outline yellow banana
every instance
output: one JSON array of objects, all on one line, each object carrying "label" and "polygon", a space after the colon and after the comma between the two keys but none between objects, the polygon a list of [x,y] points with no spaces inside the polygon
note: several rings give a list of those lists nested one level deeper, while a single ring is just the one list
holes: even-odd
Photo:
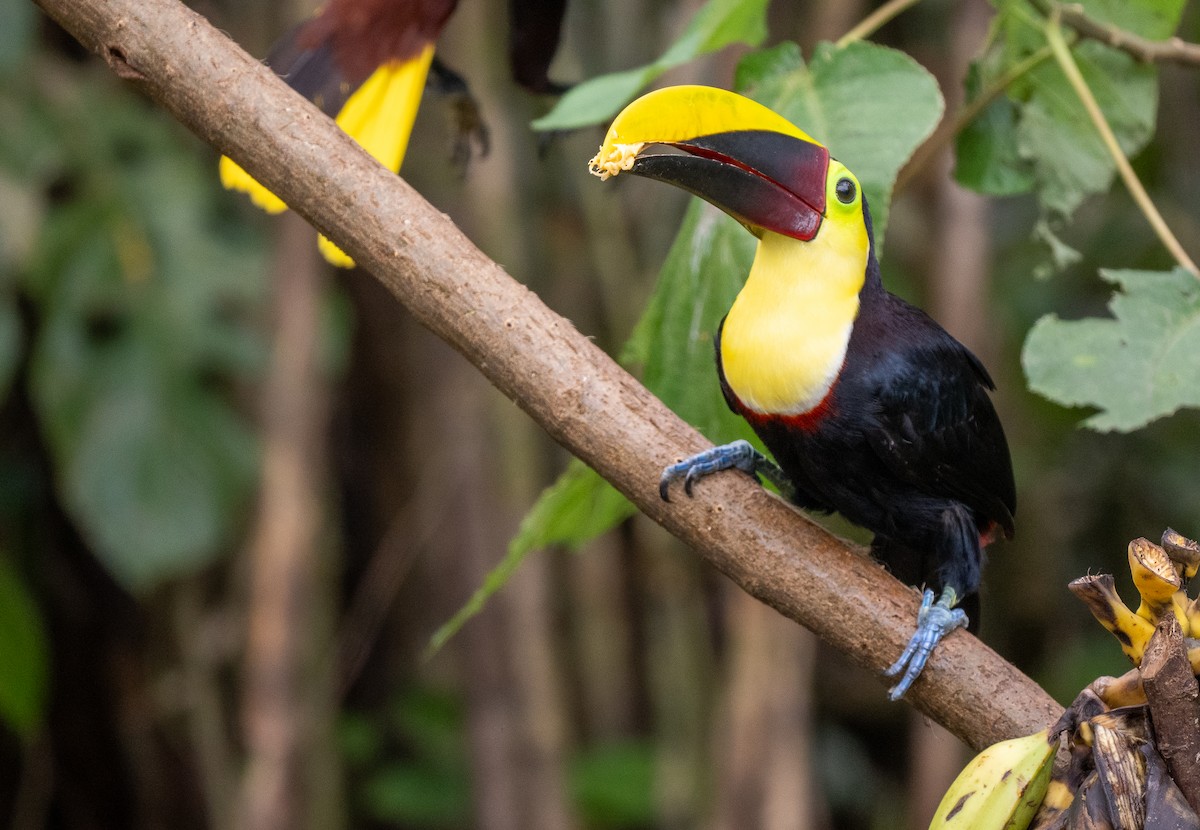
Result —
[{"label": "yellow banana", "polygon": [[1200,595],[1195,599],[1190,601],[1186,609],[1185,614],[1188,621],[1187,626],[1183,626],[1186,635],[1194,638],[1200,638]]},{"label": "yellow banana", "polygon": [[1089,686],[1109,710],[1129,706],[1142,705],[1146,703],[1145,691],[1141,674],[1137,669],[1132,669],[1119,677],[1099,677]]},{"label": "yellow banana", "polygon": [[[1164,549],[1144,538],[1137,538],[1128,544],[1128,562],[1133,580],[1142,600],[1137,612],[1139,616],[1156,625],[1163,615],[1169,611],[1174,611],[1174,597],[1181,587],[1181,580],[1174,564]],[[1185,615],[1179,624],[1186,625]]]},{"label": "yellow banana", "polygon": [[1086,604],[1095,618],[1118,639],[1124,652],[1135,665],[1139,665],[1146,646],[1155,630],[1154,624],[1130,610],[1116,593],[1112,574],[1097,574],[1079,578],[1068,584],[1069,589]]},{"label": "yellow banana", "polygon": [[1193,624],[1193,619],[1189,614],[1189,610],[1190,600],[1185,589],[1181,589],[1175,593],[1173,598],[1174,612],[1180,623],[1181,629],[1184,637],[1194,637],[1193,631],[1200,631],[1200,628],[1193,628],[1194,624],[1200,624],[1200,617],[1197,617]]},{"label": "yellow banana", "polygon": [[967,765],[947,791],[934,815],[929,830],[1025,830],[1045,796],[1058,742],[1048,742],[1048,729],[1033,735],[1001,742],[986,748]]}]

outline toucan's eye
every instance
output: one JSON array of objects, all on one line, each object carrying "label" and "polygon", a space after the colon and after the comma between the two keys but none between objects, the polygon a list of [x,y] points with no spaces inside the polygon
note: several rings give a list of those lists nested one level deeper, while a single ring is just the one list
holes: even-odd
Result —
[{"label": "toucan's eye", "polygon": [[842,203],[848,205],[853,203],[856,197],[857,189],[854,182],[849,178],[843,177],[836,183],[835,190],[838,200]]}]

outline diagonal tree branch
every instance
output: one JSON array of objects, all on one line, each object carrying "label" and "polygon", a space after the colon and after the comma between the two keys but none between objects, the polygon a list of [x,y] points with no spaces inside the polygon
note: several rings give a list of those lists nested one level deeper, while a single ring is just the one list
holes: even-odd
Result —
[{"label": "diagonal tree branch", "polygon": [[[662,466],[706,446],[706,442],[584,336],[478,250],[460,231],[397,177],[378,165],[330,121],[194,12],[174,0],[37,0],[40,6],[83,43],[218,150],[231,156],[378,278],[425,325],[452,344],[564,446],[590,464],[652,518],[687,543],[754,596],[811,629],[856,662],[879,673],[901,651],[913,626],[919,597],[866,558],[745,478],[733,474],[705,482],[697,498],[662,503],[656,490]],[[908,697],[916,706],[976,747],[1038,730],[1055,720],[1062,710],[1042,689],[972,636],[960,631],[943,642]]]}]

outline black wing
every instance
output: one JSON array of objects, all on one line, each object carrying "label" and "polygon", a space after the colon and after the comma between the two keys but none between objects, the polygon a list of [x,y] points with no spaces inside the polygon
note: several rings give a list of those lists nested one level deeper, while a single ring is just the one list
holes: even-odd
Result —
[{"label": "black wing", "polygon": [[1001,526],[1008,537],[1012,535],[1016,501],[1012,467],[1005,435],[988,393],[994,384],[977,358],[932,321],[919,312],[921,318],[910,318],[922,335],[903,339],[904,346],[890,354],[881,364],[877,374],[875,419],[867,437],[875,453],[896,476],[931,495],[955,499]]}]

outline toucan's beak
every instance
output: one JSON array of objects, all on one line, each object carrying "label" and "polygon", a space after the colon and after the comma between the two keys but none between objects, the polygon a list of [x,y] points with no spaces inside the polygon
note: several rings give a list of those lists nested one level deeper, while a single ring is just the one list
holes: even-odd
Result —
[{"label": "toucan's beak", "polygon": [[[597,156],[591,162],[591,171],[604,179],[623,171],[673,184],[702,198],[729,213],[757,235],[765,229],[806,241],[815,237],[825,211],[829,154],[826,148],[770,109],[735,93],[704,86],[677,86],[654,91],[632,102],[615,119]],[[651,143],[680,149],[684,154],[641,154]]]}]

